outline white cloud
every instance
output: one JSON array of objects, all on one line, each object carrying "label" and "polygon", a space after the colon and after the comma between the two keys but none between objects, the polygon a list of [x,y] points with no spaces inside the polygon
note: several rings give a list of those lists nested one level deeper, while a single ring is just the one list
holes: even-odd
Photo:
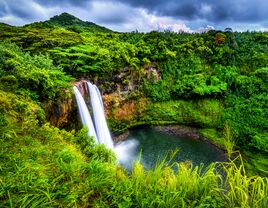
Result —
[{"label": "white cloud", "polygon": [[200,33],[204,33],[211,30],[215,30],[216,29],[212,26],[208,25],[205,27],[201,27],[194,31]]},{"label": "white cloud", "polygon": [[168,17],[161,17],[153,15],[143,12],[143,15],[148,25],[151,30],[157,30],[162,31],[167,30],[175,32],[182,32],[180,31],[189,32],[194,32],[188,27],[187,27],[185,22],[176,20],[172,18]]},{"label": "white cloud", "polygon": [[0,17],[0,22],[1,22],[12,25],[23,25],[27,23],[26,21],[18,17],[11,15],[7,15],[3,17]]},{"label": "white cloud", "polygon": [[224,28],[230,27],[233,28],[234,31],[238,31],[240,32],[245,31],[250,29],[250,31],[260,31],[265,32],[263,31],[268,31],[268,27],[263,26],[260,24],[248,23],[250,24],[246,23],[241,24],[235,23],[234,22],[231,26],[227,25],[228,24],[224,25]]}]

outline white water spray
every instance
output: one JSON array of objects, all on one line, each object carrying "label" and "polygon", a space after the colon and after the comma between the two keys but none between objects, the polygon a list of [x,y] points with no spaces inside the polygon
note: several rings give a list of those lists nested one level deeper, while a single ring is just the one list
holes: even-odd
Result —
[{"label": "white water spray", "polygon": [[126,169],[130,170],[132,169],[132,165],[138,160],[138,155],[137,157],[136,153],[138,149],[139,142],[134,138],[132,138],[129,140],[120,142],[120,143],[115,145],[114,152],[116,153],[119,163],[125,167]]},{"label": "white water spray", "polygon": [[80,92],[76,86],[74,86],[74,91],[78,107],[80,116],[82,121],[82,124],[87,126],[88,130],[88,135],[94,137],[96,143],[99,143],[97,138],[93,123],[91,117],[89,113],[88,108]]}]

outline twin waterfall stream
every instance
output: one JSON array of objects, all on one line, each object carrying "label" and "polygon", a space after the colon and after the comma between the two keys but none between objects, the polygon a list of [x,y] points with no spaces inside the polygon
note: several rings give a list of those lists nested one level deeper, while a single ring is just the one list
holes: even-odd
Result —
[{"label": "twin waterfall stream", "polygon": [[111,149],[116,153],[119,163],[124,164],[122,165],[128,164],[132,157],[135,148],[137,147],[138,143],[133,141],[127,141],[119,143],[115,146],[108,128],[106,121],[102,99],[100,92],[96,85],[87,82],[87,90],[89,94],[92,112],[93,112],[93,122],[89,112],[88,107],[85,101],[78,88],[74,85],[74,92],[76,99],[82,124],[88,128],[88,135],[94,137],[96,144],[104,144],[107,148]]},{"label": "twin waterfall stream", "polygon": [[104,112],[104,108],[100,92],[96,85],[92,84],[88,81],[87,84],[90,100],[91,105],[93,113],[94,123],[93,122],[90,115],[89,111],[84,99],[76,86],[74,86],[74,91],[82,123],[84,125],[88,128],[88,135],[94,137],[95,140],[97,144],[103,144],[108,148],[113,149],[114,145],[107,125]]}]

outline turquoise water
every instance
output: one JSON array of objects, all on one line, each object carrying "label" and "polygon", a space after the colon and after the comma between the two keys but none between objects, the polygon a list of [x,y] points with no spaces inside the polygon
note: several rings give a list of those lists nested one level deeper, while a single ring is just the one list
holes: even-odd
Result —
[{"label": "turquoise water", "polygon": [[163,158],[166,153],[179,148],[179,152],[172,161],[177,162],[192,161],[194,166],[199,165],[202,163],[206,166],[212,162],[219,161],[223,161],[223,156],[222,152],[210,144],[200,140],[188,138],[183,138],[179,137],[171,136],[167,134],[159,132],[153,129],[147,128],[142,128],[140,129],[136,129],[131,131],[129,136],[126,141],[125,141],[118,145],[117,151],[119,158],[120,163],[124,166],[130,171],[132,166],[140,157],[141,162],[146,169],[153,168],[158,160],[159,159]]}]

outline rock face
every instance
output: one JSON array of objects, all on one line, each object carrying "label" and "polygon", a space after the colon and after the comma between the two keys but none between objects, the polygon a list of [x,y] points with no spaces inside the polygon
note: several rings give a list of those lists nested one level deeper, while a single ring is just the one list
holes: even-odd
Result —
[{"label": "rock face", "polygon": [[61,98],[60,102],[52,105],[51,104],[45,105],[46,116],[51,125],[58,127],[64,127],[68,122],[68,118],[71,111],[73,107],[73,101],[72,97]]},{"label": "rock face", "polygon": [[[110,117],[117,121],[131,121],[140,116],[145,107],[146,103],[146,99],[142,98],[138,101],[135,97],[140,97],[139,90],[143,78],[151,79],[157,82],[161,80],[161,76],[159,70],[154,65],[148,65],[140,69],[135,69],[130,67],[126,67],[121,70],[120,73],[112,76],[109,81],[100,80],[97,75],[89,79],[100,88],[101,93],[104,93],[103,98],[106,118]],[[56,103],[52,104],[48,103],[44,105],[46,112],[47,118],[53,126],[64,127],[68,126],[70,122],[78,122],[79,118],[76,119],[72,117],[78,116],[74,113],[77,111],[77,106],[71,90],[68,92],[66,92],[66,96]],[[87,81],[83,79],[74,83],[74,85],[78,88],[85,100],[89,106],[89,98],[87,85]]]},{"label": "rock face", "polygon": [[79,81],[74,84],[79,90],[83,97],[86,96],[88,96],[88,94],[87,81],[86,80],[83,80]]},{"label": "rock face", "polygon": [[50,120],[51,125],[59,127],[65,126],[68,122],[68,116],[72,108],[72,99],[68,99],[61,101],[61,104],[57,105],[52,107],[52,109],[45,111],[50,113],[47,115],[49,122]]},{"label": "rock face", "polygon": [[121,105],[123,101],[123,97],[118,93],[110,93],[112,94],[107,94],[103,96],[103,100],[105,113],[106,116],[110,116],[114,110],[118,108],[120,105],[121,107]]},{"label": "rock face", "polygon": [[[51,125],[62,128],[67,126],[70,125],[70,122],[77,122],[78,119],[77,108],[76,102],[74,98],[73,91],[71,90],[66,90],[65,95],[64,97],[63,97],[56,103],[51,104],[51,103],[44,104],[44,106],[46,113],[47,120],[49,121]],[[77,87],[78,87],[79,91],[81,92],[82,96],[88,96],[86,84],[86,80],[82,80],[73,84]]]},{"label": "rock face", "polygon": [[120,93],[111,93],[113,94],[108,94],[103,96],[104,105],[105,111],[106,116],[113,119],[115,121],[120,121],[122,122],[127,121],[131,121],[138,117],[140,117],[145,109],[146,103],[147,103],[147,99],[145,98],[141,98],[137,100],[127,100],[125,96]]}]

